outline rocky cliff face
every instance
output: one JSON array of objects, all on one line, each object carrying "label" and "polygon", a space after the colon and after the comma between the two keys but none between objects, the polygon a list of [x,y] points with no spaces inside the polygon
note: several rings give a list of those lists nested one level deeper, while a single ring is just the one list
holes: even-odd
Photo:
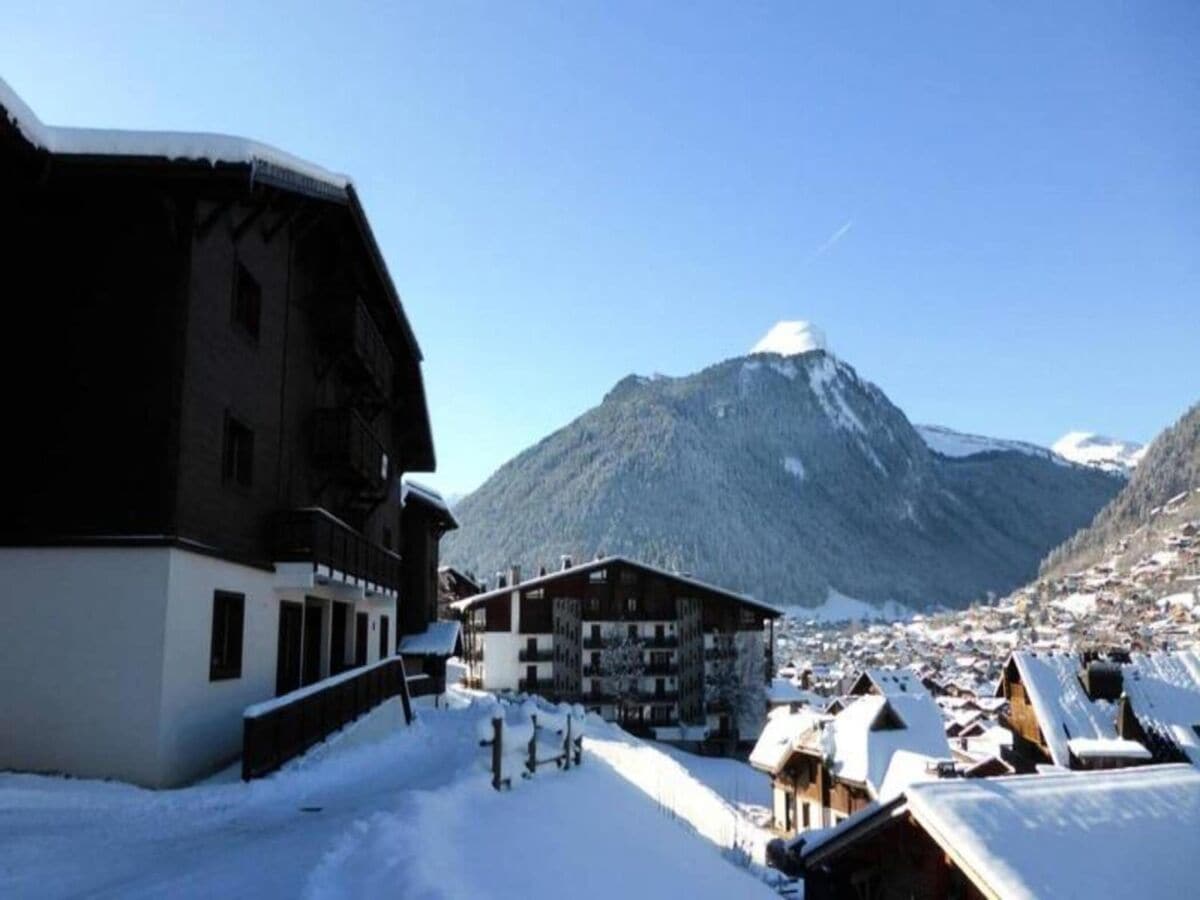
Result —
[{"label": "rocky cliff face", "polygon": [[935,452],[880,389],[823,349],[788,356],[765,352],[723,362],[686,378],[627,377],[616,385],[601,404],[511,460],[455,508],[462,528],[445,539],[443,558],[486,575],[512,563],[554,566],[563,553],[579,559],[602,553],[622,553],[681,570],[773,603],[813,606],[838,593],[880,604],[891,599],[913,607],[963,605],[990,592],[1004,592],[1032,578],[1043,555],[1085,523],[1122,487],[1119,478],[1068,463],[1053,454],[985,445],[982,450],[950,456]]}]

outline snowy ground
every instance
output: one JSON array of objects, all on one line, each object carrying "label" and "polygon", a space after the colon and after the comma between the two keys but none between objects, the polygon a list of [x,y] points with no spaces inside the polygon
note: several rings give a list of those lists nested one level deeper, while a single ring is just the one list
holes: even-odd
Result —
[{"label": "snowy ground", "polygon": [[478,705],[452,710],[423,709],[419,721],[406,729],[392,703],[274,776],[245,786],[232,771],[192,788],[156,793],[121,784],[21,775],[0,775],[0,897],[143,896],[472,897],[605,897],[634,894],[684,898],[775,896],[771,890],[721,848],[737,845],[759,860],[765,834],[741,813],[742,802],[754,803],[755,778],[746,776],[743,802],[742,763],[663,753],[602,723],[585,743],[584,765],[566,773],[548,769],[506,793],[492,791],[477,741]]}]

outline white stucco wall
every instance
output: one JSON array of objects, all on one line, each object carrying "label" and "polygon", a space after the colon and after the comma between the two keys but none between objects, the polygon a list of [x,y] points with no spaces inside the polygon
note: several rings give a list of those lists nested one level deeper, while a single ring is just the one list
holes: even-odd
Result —
[{"label": "white stucco wall", "polygon": [[[5,587],[0,593],[0,634],[6,638],[0,657],[0,769],[68,773],[77,776],[115,778],[153,787],[178,786],[236,759],[241,749],[243,708],[274,696],[280,601],[304,602],[305,596],[321,597],[324,607],[334,598],[352,603],[347,637],[352,655],[356,612],[368,612],[367,662],[378,661],[379,618],[388,615],[392,642],[396,633],[393,600],[366,596],[343,585],[279,588],[279,574],[174,548],[0,548],[0,567]],[[245,595],[242,665],[240,678],[209,681],[214,593],[218,589]],[[328,673],[328,612],[322,672]]]},{"label": "white stucco wall", "polygon": [[0,657],[0,769],[64,772],[86,777],[113,777],[150,784],[159,767],[159,695],[170,551],[164,548],[0,548],[0,634],[5,638]]}]

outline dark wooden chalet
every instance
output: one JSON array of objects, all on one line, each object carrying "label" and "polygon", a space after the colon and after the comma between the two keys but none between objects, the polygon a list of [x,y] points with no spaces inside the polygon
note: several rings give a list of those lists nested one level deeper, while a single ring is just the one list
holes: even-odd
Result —
[{"label": "dark wooden chalet", "polygon": [[[168,723],[122,722],[114,712],[111,759],[128,750],[129,762],[106,768],[102,750],[78,746],[51,760],[37,757],[36,729],[51,728],[54,675],[26,672],[25,707],[9,711],[35,737],[0,765],[114,775],[153,784],[176,783],[237,746],[224,726],[229,711],[395,652],[397,640],[436,618],[436,542],[446,522],[417,503],[402,507],[394,487],[404,472],[434,470],[435,458],[421,372],[422,353],[352,183],[275,149],[234,137],[84,130],[48,127],[0,80],[0,246],[5,247],[5,353],[0,356],[12,436],[0,533],[0,567],[28,596],[0,601],[0,622],[11,642],[48,640],[47,654],[60,647],[78,669],[62,690],[98,706],[136,701],[98,692],[168,664],[159,693],[144,704],[182,710],[177,730],[194,736],[150,759]],[[137,573],[162,566],[162,592],[136,599]],[[56,625],[40,613],[68,602],[79,615]]]}]

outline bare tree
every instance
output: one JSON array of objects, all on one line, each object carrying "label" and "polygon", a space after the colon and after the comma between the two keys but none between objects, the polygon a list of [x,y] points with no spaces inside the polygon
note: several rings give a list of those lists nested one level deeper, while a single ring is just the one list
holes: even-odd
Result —
[{"label": "bare tree", "polygon": [[722,651],[712,665],[706,667],[705,684],[705,702],[717,702],[729,715],[735,738],[740,736],[741,724],[760,721],[766,710],[764,650],[758,642],[750,639],[740,640],[734,635],[718,636],[719,646]]},{"label": "bare tree", "polygon": [[636,697],[645,669],[643,654],[643,645],[640,639],[611,625],[605,632],[599,667],[603,691],[614,698],[622,724],[626,723],[628,706]]}]

